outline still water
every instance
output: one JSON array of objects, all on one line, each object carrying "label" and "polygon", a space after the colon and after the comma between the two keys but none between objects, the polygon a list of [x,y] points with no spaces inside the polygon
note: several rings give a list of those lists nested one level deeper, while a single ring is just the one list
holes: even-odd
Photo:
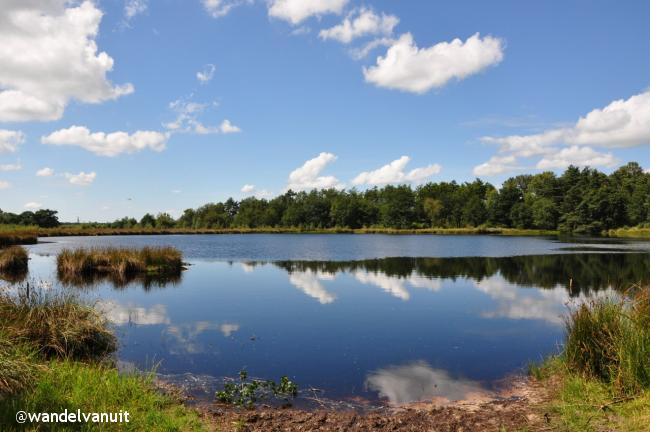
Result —
[{"label": "still water", "polygon": [[320,397],[341,400],[398,403],[436,398],[458,399],[495,389],[508,377],[523,371],[527,364],[557,351],[563,337],[563,319],[570,305],[650,279],[649,242],[589,240],[562,241],[550,238],[475,236],[296,235],[201,235],[193,236],[144,236],[48,238],[30,248],[30,279],[56,282],[55,255],[62,247],[109,245],[133,246],[171,245],[181,249],[190,265],[178,280],[91,281],[68,284],[67,289],[76,290],[106,312],[120,338],[120,364],[146,370],[157,364],[159,373],[188,385],[199,396],[209,397],[224,377],[236,376],[239,370],[246,369],[251,376],[274,379],[287,374],[303,388],[321,388]]}]

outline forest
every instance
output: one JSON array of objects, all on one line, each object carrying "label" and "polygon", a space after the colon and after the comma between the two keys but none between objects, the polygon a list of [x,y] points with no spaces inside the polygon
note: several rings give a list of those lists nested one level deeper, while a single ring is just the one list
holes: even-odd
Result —
[{"label": "forest", "polygon": [[[390,185],[360,191],[331,189],[302,192],[288,191],[271,199],[249,197],[239,201],[229,198],[223,202],[209,203],[195,209],[186,209],[177,220],[167,213],[146,214],[139,220],[128,216],[110,223],[93,225],[114,228],[176,228],[193,229],[291,227],[310,229],[379,227],[396,229],[484,227],[555,230],[579,234],[598,234],[609,229],[650,225],[650,173],[644,171],[638,163],[630,162],[608,175],[595,169],[570,166],[559,176],[551,172],[521,175],[509,178],[498,189],[493,185],[479,179],[466,183],[448,182],[428,183],[412,187],[408,185]],[[0,224],[58,226],[57,212],[49,209],[17,214],[0,212]]]}]

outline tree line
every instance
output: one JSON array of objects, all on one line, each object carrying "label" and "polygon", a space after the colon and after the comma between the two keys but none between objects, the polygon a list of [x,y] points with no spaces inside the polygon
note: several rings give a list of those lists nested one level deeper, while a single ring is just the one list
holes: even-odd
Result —
[{"label": "tree line", "polygon": [[[596,234],[609,229],[650,224],[650,173],[645,172],[638,163],[631,162],[608,175],[595,169],[570,166],[559,176],[551,172],[511,177],[498,188],[479,179],[466,183],[449,182],[427,183],[414,188],[408,185],[390,185],[372,188],[363,191],[330,189],[301,192],[288,191],[271,199],[251,197],[238,201],[230,198],[222,202],[210,203],[195,209],[186,209],[177,220],[167,213],[146,214],[139,220],[128,216],[107,224],[94,225],[115,228],[170,228],[203,229],[285,227],[311,229],[344,228],[390,228],[399,229],[479,227],[479,226],[554,230],[576,233]],[[47,227],[58,225],[57,212],[49,209],[17,214],[0,212],[0,223],[36,225]]]}]

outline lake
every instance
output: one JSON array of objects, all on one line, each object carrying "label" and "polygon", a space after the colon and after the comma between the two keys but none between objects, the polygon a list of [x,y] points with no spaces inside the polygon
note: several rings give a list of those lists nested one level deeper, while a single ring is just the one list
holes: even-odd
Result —
[{"label": "lake", "polygon": [[31,255],[29,280],[57,283],[55,255],[62,247],[112,245],[126,246],[169,245],[179,248],[190,265],[178,280],[141,279],[130,281],[93,280],[68,283],[65,288],[77,291],[107,313],[121,342],[117,356],[123,368],[149,369],[156,365],[160,374],[180,384],[199,397],[211,397],[226,377],[234,377],[244,368],[251,376],[274,380],[286,374],[303,389],[316,388],[320,398],[358,403],[398,403],[434,399],[453,400],[499,388],[509,376],[524,372],[527,365],[557,351],[563,338],[564,320],[569,306],[650,280],[650,245],[647,241],[483,236],[432,236],[251,234],[247,235],[200,235],[43,238],[38,245],[27,246]]}]

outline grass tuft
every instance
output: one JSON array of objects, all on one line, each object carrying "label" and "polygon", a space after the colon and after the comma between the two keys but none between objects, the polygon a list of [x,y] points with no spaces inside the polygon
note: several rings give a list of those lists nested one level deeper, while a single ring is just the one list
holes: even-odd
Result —
[{"label": "grass tuft", "polygon": [[43,289],[36,289],[28,284],[18,287],[18,293],[0,293],[0,327],[11,340],[22,341],[36,347],[40,354],[47,358],[97,359],[114,351],[117,346],[116,338],[108,328],[106,318],[89,305],[81,304],[76,297],[69,294],[48,292]]},{"label": "grass tuft", "polygon": [[25,273],[28,268],[28,256],[27,252],[23,247],[17,246],[13,246],[5,249],[0,249],[0,272],[7,273]]}]

